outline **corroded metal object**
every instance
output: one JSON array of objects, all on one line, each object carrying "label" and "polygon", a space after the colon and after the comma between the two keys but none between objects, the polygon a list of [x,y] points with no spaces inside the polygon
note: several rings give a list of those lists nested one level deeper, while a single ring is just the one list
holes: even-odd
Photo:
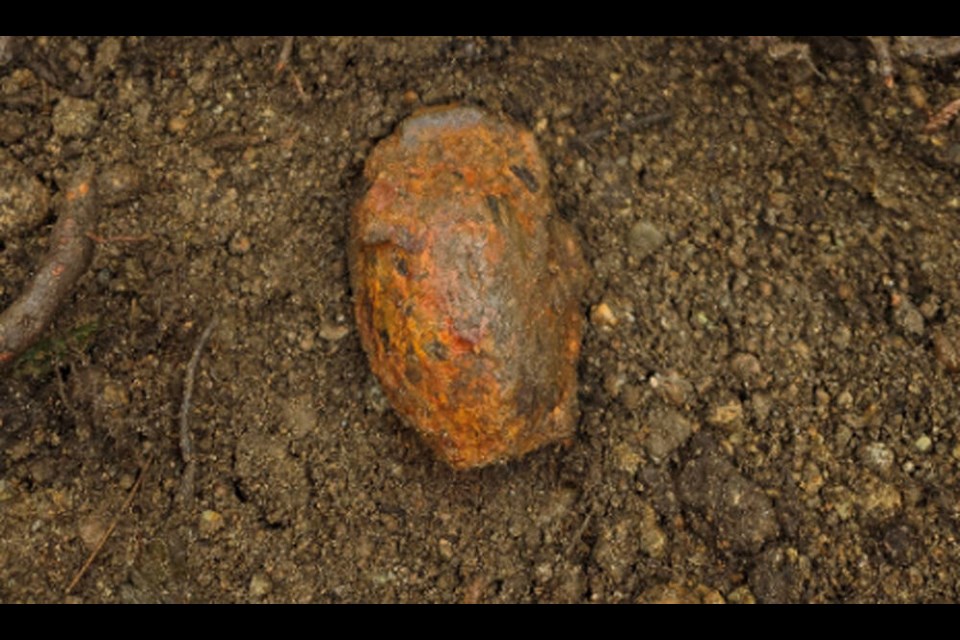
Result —
[{"label": "corroded metal object", "polygon": [[349,251],[356,313],[362,344],[389,400],[404,420],[416,428],[438,455],[457,469],[471,468],[518,457],[545,444],[571,438],[578,419],[576,369],[583,323],[580,303],[587,272],[575,231],[554,214],[547,167],[530,132],[477,108],[453,105],[423,109],[413,115],[371,152],[364,172],[371,186],[354,210]]}]

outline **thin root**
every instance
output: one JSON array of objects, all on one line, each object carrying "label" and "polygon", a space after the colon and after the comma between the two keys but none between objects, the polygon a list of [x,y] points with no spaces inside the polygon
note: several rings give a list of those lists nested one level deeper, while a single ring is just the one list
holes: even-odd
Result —
[{"label": "thin root", "polygon": [[284,38],[279,58],[275,68],[275,75],[280,73],[287,67],[292,50],[294,40],[294,36],[288,36]]},{"label": "thin root", "polygon": [[280,55],[274,69],[275,76],[278,77],[283,71],[288,70],[290,79],[301,101],[305,104],[309,102],[309,98],[298,75],[293,69],[288,67],[293,48],[294,40],[294,36],[288,36],[284,38]]},{"label": "thin root", "polygon": [[889,89],[894,88],[894,73],[893,64],[888,36],[867,36],[867,40],[872,46],[875,52],[879,75],[880,75],[885,86]]},{"label": "thin root", "polygon": [[206,327],[198,340],[186,369],[183,400],[180,413],[180,443],[181,456],[185,466],[178,494],[178,499],[181,504],[186,504],[193,499],[194,492],[194,481],[196,470],[196,463],[190,431],[188,418],[191,405],[192,395],[196,372],[202,352],[218,320],[214,318]]},{"label": "thin root", "polygon": [[146,233],[138,235],[101,236],[91,231],[87,231],[85,235],[99,245],[110,244],[123,244],[144,242],[153,239],[152,233]]},{"label": "thin root", "polygon": [[117,526],[121,517],[129,508],[136,494],[143,482],[145,476],[152,462],[152,458],[149,458],[144,465],[136,481],[129,491],[126,499],[120,510],[117,513],[107,529],[103,534],[95,547],[91,552],[87,559],[75,575],[65,590],[65,595],[69,595],[86,573],[104,546],[106,542]]},{"label": "thin root", "polygon": [[296,89],[301,100],[305,104],[309,102],[309,98],[304,89],[301,81],[298,75],[291,69],[290,72],[291,81]]}]

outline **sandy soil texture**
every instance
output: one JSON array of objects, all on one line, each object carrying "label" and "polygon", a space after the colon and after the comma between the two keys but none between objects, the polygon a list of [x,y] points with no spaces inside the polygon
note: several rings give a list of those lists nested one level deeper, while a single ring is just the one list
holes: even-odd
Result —
[{"label": "sandy soil texture", "polygon": [[[941,109],[960,98],[960,59],[893,55],[890,83],[867,39],[623,38],[106,38],[17,38],[0,46],[0,310],[14,303],[48,247],[57,198],[80,165],[95,163],[99,182],[95,256],[40,343],[0,379],[0,601],[5,602],[935,602],[960,600],[960,123]],[[547,161],[558,214],[578,231],[593,275],[582,302],[586,327],[579,366],[579,425],[572,445],[548,447],[509,463],[461,473],[447,468],[391,410],[367,363],[354,322],[346,250],[350,211],[365,188],[361,171],[371,149],[418,107],[454,101],[481,106],[532,129]],[[107,532],[111,534],[75,585],[70,583]]]}]

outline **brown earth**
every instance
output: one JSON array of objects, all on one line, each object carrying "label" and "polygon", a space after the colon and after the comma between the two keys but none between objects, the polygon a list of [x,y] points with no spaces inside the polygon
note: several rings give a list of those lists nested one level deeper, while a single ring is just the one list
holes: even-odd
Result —
[{"label": "brown earth", "polygon": [[[95,260],[39,346],[0,381],[0,602],[620,602],[624,601],[841,602],[957,601],[960,597],[960,360],[960,123],[925,132],[929,116],[960,95],[960,62],[895,58],[892,89],[877,75],[874,50],[862,39],[810,39],[808,59],[759,40],[723,38],[297,38],[286,69],[277,73],[283,38],[130,38],[20,38],[0,57],[0,309],[15,300],[48,242],[53,197],[80,163],[93,161],[102,174]],[[594,276],[582,304],[588,321],[579,368],[580,423],[572,446],[545,448],[509,464],[455,473],[389,410],[363,355],[353,318],[345,245],[351,208],[363,190],[362,166],[372,146],[419,106],[456,101],[483,106],[532,128],[548,160],[558,211],[581,233]],[[187,421],[195,464],[184,465],[180,417],[191,356],[200,345]],[[66,588],[115,519],[117,526],[69,595]]]}]

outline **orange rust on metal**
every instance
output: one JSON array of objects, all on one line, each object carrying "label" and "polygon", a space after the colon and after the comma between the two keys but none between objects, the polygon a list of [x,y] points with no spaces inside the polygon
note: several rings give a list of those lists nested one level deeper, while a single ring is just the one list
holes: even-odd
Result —
[{"label": "orange rust on metal", "polygon": [[353,211],[349,256],[360,338],[387,397],[401,417],[419,431],[431,448],[454,468],[464,469],[515,458],[551,442],[568,440],[574,434],[578,416],[576,369],[583,324],[580,300],[588,273],[575,230],[556,216],[548,188],[549,172],[530,131],[476,108],[453,105],[419,110],[371,153],[364,172],[371,186]]}]

